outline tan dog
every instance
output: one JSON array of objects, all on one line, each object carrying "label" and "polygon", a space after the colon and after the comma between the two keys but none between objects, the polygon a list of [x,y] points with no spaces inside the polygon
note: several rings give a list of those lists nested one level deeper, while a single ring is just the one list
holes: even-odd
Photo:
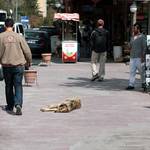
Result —
[{"label": "tan dog", "polygon": [[77,109],[81,107],[81,102],[79,98],[70,98],[66,99],[64,102],[57,104],[49,105],[40,109],[42,112],[49,112],[50,111],[64,113],[69,112],[75,109]]}]

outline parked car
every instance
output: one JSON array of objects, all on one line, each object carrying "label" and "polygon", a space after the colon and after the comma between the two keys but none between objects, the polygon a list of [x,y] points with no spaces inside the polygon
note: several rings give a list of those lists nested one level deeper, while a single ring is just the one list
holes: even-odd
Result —
[{"label": "parked car", "polygon": [[[15,22],[13,27],[13,31],[23,36],[25,36],[25,33],[23,24],[18,22]],[[0,33],[5,31],[5,27],[4,24],[0,24]]]},{"label": "parked car", "polygon": [[59,35],[59,32],[57,28],[53,26],[41,26],[39,29],[39,30],[48,32],[49,36],[58,35]]},{"label": "parked car", "polygon": [[39,27],[39,30],[44,31],[46,31],[47,32],[49,36],[49,40],[51,47],[51,53],[53,53],[54,54],[56,49],[56,45],[58,38],[59,35],[60,37],[60,33],[59,29],[54,26],[43,26]]},{"label": "parked car", "polygon": [[0,33],[5,31],[5,29],[4,25],[1,25],[0,23]]},{"label": "parked car", "polygon": [[51,52],[50,48],[50,44],[49,40],[48,33],[44,31],[35,30],[31,29],[26,29],[25,32],[25,38],[31,50],[33,57],[34,55],[41,56],[42,53],[49,53]]},{"label": "parked car", "polygon": [[19,22],[15,22],[17,23],[14,23],[13,30],[14,32],[18,33],[23,36],[25,36],[25,33],[23,24]]}]

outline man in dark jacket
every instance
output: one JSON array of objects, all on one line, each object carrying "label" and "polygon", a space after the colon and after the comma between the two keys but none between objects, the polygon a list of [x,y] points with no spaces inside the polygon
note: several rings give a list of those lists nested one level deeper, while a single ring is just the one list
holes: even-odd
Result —
[{"label": "man in dark jacket", "polygon": [[[108,47],[108,32],[107,30],[103,28],[104,24],[104,21],[101,19],[100,18],[97,22],[97,26],[99,26],[92,32],[91,37],[91,46],[92,54],[91,59],[92,75],[91,81],[96,81],[94,80],[98,79],[98,81],[102,81],[104,80],[105,70],[105,66],[106,58]],[[99,62],[99,72],[97,69],[97,62]]]}]

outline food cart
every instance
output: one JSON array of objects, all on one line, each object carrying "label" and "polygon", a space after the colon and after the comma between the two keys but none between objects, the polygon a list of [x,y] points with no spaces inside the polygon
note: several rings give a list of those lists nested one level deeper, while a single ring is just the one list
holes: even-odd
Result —
[{"label": "food cart", "polygon": [[77,62],[78,52],[78,44],[77,37],[79,21],[79,14],[77,13],[55,13],[54,15],[54,19],[57,20],[61,20],[62,24],[62,62]]}]

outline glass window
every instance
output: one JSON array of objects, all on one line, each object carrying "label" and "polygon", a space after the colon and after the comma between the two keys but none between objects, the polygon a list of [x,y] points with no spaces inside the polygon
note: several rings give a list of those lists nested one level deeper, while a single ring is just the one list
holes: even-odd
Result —
[{"label": "glass window", "polygon": [[24,32],[23,25],[19,25],[18,27],[21,34],[22,33],[24,36]]}]

